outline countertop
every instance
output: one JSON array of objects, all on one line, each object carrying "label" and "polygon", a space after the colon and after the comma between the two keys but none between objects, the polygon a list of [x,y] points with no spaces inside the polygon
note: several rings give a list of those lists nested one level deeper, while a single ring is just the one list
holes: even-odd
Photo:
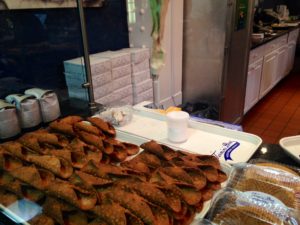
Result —
[{"label": "countertop", "polygon": [[251,46],[251,50],[252,50],[271,41],[279,37],[289,33],[290,32],[300,27],[298,26],[294,26],[296,27],[292,27],[286,30],[278,30],[274,36],[269,36],[265,37],[262,41],[258,42],[252,42]]},{"label": "countertop", "polygon": [[300,164],[297,162],[286,153],[284,151],[279,144],[262,144],[262,145],[251,158],[250,160],[253,159],[263,159],[271,161],[273,161],[288,165],[296,167],[300,169]]}]

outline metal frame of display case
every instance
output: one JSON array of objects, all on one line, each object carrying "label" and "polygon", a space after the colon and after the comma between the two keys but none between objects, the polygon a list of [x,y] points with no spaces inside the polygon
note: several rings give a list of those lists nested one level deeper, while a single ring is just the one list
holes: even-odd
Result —
[{"label": "metal frame of display case", "polygon": [[83,84],[82,85],[83,88],[88,88],[89,96],[89,104],[90,112],[93,113],[97,111],[98,111],[98,103],[97,105],[94,98],[93,85],[92,76],[91,71],[89,55],[89,48],[87,35],[86,26],[83,4],[83,0],[76,0],[77,2],[77,7],[79,15],[80,20],[80,24],[81,34],[83,46],[84,59],[87,82]]}]

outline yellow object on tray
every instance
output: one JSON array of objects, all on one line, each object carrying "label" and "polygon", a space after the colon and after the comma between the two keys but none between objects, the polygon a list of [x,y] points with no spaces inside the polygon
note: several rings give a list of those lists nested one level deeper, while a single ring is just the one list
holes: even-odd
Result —
[{"label": "yellow object on tray", "polygon": [[177,111],[181,111],[181,108],[173,106],[169,107],[169,108],[165,110],[161,109],[157,109],[156,111],[162,114],[166,114],[170,112]]}]

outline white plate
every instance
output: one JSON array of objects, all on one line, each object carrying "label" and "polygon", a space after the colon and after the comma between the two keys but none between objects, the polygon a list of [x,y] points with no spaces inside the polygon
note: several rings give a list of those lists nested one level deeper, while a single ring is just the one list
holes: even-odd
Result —
[{"label": "white plate", "polygon": [[[143,143],[150,141],[149,139],[141,137],[120,131],[117,130],[117,135],[116,139],[120,141],[127,142],[138,145],[140,145]],[[196,214],[194,220],[201,219],[199,218],[204,218],[210,207],[211,203],[211,201],[206,201],[203,206],[203,208],[201,212]],[[221,165],[222,171],[226,173],[228,177],[231,171],[232,167],[228,164],[225,162],[221,162]],[[226,187],[227,181],[226,181],[220,184],[222,188]],[[174,150],[180,150],[175,148],[174,148]],[[140,153],[142,151],[141,149]]]},{"label": "white plate", "polygon": [[284,149],[284,151],[292,157],[298,162],[300,163],[300,135],[298,135],[296,136],[286,137],[281,139],[279,142],[280,146]]},{"label": "white plate", "polygon": [[232,164],[248,161],[262,143],[262,139],[255,135],[243,132],[233,130],[209,124],[198,122],[191,120],[189,122],[189,130],[188,128],[189,137],[187,141],[179,144],[170,142],[167,137],[167,131],[166,116],[158,113],[140,110],[134,110],[132,121],[127,125],[120,127],[116,127],[117,130],[148,139],[152,139],[160,143],[165,144],[176,149],[186,150],[194,153],[210,155],[214,155],[220,159],[220,161]]}]

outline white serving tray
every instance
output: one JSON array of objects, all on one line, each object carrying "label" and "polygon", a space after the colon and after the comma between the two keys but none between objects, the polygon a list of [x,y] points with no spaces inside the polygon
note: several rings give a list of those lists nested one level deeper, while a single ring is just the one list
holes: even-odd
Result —
[{"label": "white serving tray", "polygon": [[220,161],[226,162],[231,164],[243,162],[247,162],[259,147],[262,143],[262,139],[255,135],[243,132],[228,129],[214,125],[194,121],[190,120],[188,129],[189,137],[187,141],[179,144],[170,142],[167,137],[167,131],[166,116],[158,113],[135,109],[133,112],[133,117],[130,123],[121,127],[116,127],[117,131],[131,134],[151,140],[152,139],[160,143],[165,144],[176,149],[186,150],[192,152],[200,154],[214,155],[219,158]]},{"label": "white serving tray", "polygon": [[[117,134],[116,139],[120,140],[118,141],[128,142],[133,144],[140,145],[143,143],[150,141],[150,139],[145,138],[141,137],[117,130]],[[209,209],[211,204],[211,199],[210,201],[206,201],[203,206],[203,208],[201,212],[196,214],[194,221],[198,219],[204,218]],[[231,171],[231,166],[228,164],[224,162],[221,162],[221,167],[223,172],[224,171],[227,174],[228,178]],[[221,184],[222,189],[223,188],[226,187],[227,181],[226,181]],[[175,148],[174,150],[179,150]],[[141,150],[140,153],[142,150],[141,148]]]},{"label": "white serving tray", "polygon": [[296,161],[300,163],[300,135],[296,135],[298,136],[293,136],[287,137],[280,139],[279,143],[282,148],[283,148],[285,152],[295,159]]}]

